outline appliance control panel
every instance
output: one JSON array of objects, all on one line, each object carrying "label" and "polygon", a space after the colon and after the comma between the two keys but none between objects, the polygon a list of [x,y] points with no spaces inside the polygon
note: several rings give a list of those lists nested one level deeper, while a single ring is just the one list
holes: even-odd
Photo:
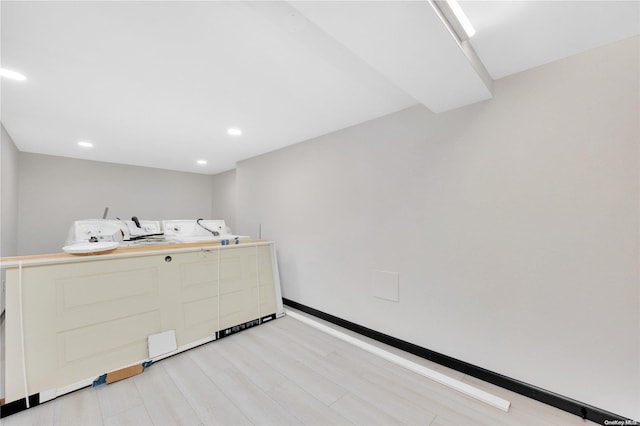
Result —
[{"label": "appliance control panel", "polygon": [[[162,224],[165,236],[188,237],[203,235],[201,236],[210,235],[210,233],[195,222],[197,220],[164,220]],[[221,234],[225,234],[226,225],[224,220],[201,220],[200,223],[205,227],[211,230],[219,232]]]}]

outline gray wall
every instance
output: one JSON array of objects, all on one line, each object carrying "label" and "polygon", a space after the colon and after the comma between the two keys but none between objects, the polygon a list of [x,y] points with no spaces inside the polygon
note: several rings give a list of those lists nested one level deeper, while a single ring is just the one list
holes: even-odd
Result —
[{"label": "gray wall", "polygon": [[0,257],[14,256],[17,252],[18,212],[18,157],[19,153],[12,139],[0,122]]},{"label": "gray wall", "polygon": [[165,219],[192,219],[210,216],[212,204],[211,176],[150,168],[74,159],[27,153],[19,153],[19,217],[18,254],[33,254],[59,252],[66,240],[68,231],[75,219],[101,218],[105,207],[109,207],[109,217],[130,218],[135,215],[142,219],[156,220]]},{"label": "gray wall", "polygon": [[[235,232],[236,224],[235,218],[236,216],[236,191],[235,178],[236,174],[235,169],[212,176],[212,193],[213,201],[211,218],[216,219],[223,219],[227,225]],[[255,233],[252,237],[258,237]]]},{"label": "gray wall", "polygon": [[[18,151],[12,139],[0,122],[0,257],[14,256],[17,252],[18,208]],[[5,306],[4,269],[0,273],[0,312],[3,312]],[[0,391],[2,391],[2,385],[0,385]]]},{"label": "gray wall", "polygon": [[[261,223],[264,237],[277,242],[284,296],[326,312],[511,377],[632,418],[640,419],[639,179],[639,41],[637,37],[495,81],[495,99],[436,116],[419,106],[237,164],[237,232],[255,235]],[[373,270],[399,272],[399,303],[374,297]]]}]

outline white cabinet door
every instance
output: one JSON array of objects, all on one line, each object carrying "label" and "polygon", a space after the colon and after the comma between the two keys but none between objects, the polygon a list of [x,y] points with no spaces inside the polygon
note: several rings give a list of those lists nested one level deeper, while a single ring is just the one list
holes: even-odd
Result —
[{"label": "white cabinet door", "polygon": [[[22,288],[26,371],[30,393],[64,387],[147,358],[147,336],[162,331],[164,319],[162,311],[165,286],[162,281],[175,279],[174,268],[167,264],[161,256],[150,256],[65,264],[25,267],[22,271]],[[7,311],[6,335],[7,341],[6,363],[7,367],[6,395],[8,401],[24,396],[22,382],[22,354],[20,348],[19,319],[17,308]],[[7,271],[9,302],[13,308],[18,306],[17,269]]]},{"label": "white cabinet door", "polygon": [[[113,258],[96,258],[96,260],[22,267],[22,290],[27,379],[30,394],[66,387],[148,359],[147,339],[149,335],[175,329],[178,347],[213,339],[217,330],[223,330],[276,313],[278,296],[276,292],[271,245],[243,245],[219,249]],[[24,397],[18,290],[18,268],[7,269],[7,293],[9,309],[6,318],[6,401],[10,402]]]}]

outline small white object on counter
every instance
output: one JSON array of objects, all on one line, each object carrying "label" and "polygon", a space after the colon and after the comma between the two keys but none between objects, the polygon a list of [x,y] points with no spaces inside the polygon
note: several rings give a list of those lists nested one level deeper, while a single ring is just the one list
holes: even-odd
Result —
[{"label": "small white object on counter", "polygon": [[62,250],[67,253],[74,254],[86,254],[102,252],[111,250],[115,249],[119,247],[119,242],[106,242],[84,242],[72,244],[63,247]]}]

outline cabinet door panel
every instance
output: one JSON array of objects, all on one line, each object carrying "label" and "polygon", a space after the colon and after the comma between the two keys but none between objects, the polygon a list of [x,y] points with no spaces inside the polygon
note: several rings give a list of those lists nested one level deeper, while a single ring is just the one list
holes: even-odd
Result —
[{"label": "cabinet door panel", "polygon": [[272,259],[272,246],[260,246],[258,249],[258,279],[260,286],[260,311],[262,316],[275,313],[277,309],[276,296],[275,292]]},{"label": "cabinet door panel", "polygon": [[73,272],[68,270],[55,271],[56,305],[56,312],[57,330],[67,330],[91,323],[98,323],[122,318],[137,312],[158,309],[159,290],[158,285],[158,270],[154,266],[113,273],[98,271],[93,275],[87,273],[80,276],[69,276]]},{"label": "cabinet door panel", "polygon": [[118,369],[133,362],[145,360],[148,355],[147,336],[160,332],[160,312],[156,310],[116,320],[63,332],[57,335],[58,386],[63,386],[74,378],[85,378],[95,376]]},{"label": "cabinet door panel", "polygon": [[178,345],[182,345],[213,336],[217,328],[218,322],[218,251],[201,251],[203,252],[184,253],[174,257],[173,262],[179,269],[180,282],[175,284],[180,288],[179,305],[181,313],[180,320],[176,325],[176,336]]},{"label": "cabinet door panel", "polygon": [[218,328],[218,296],[198,300],[183,302],[184,328],[181,333],[177,334],[178,345],[186,344],[204,338],[214,336]]},{"label": "cabinet door panel", "polygon": [[23,273],[24,325],[27,368],[30,389],[44,390],[62,387],[130,364],[148,357],[147,336],[161,330],[161,315],[160,311],[161,289],[160,277],[164,275],[165,262],[157,257],[146,257],[102,260],[24,268]]},{"label": "cabinet door panel", "polygon": [[255,272],[255,247],[236,247],[220,251],[220,269],[221,280],[220,293],[220,327],[223,329],[247,322],[259,318],[258,299],[256,292],[257,286],[257,278]]}]

